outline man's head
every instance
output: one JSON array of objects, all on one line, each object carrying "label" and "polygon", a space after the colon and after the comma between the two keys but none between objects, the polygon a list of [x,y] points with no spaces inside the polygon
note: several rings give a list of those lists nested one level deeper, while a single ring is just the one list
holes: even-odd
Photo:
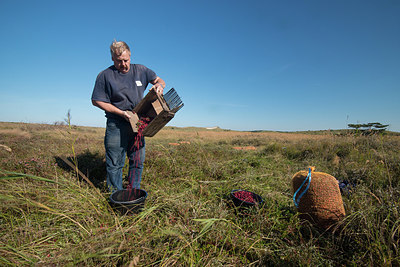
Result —
[{"label": "man's head", "polygon": [[130,69],[130,58],[131,54],[129,46],[124,42],[122,41],[113,41],[113,42],[110,47],[110,50],[114,64],[114,65],[119,71],[123,73],[127,73]]}]

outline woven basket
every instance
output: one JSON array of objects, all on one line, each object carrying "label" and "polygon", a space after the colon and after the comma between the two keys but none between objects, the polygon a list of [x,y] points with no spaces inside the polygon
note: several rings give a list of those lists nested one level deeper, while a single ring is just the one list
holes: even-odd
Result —
[{"label": "woven basket", "polygon": [[[298,203],[298,211],[300,214],[300,218],[306,219],[315,224],[324,228],[328,228],[339,221],[345,216],[345,212],[338,182],[335,177],[325,173],[319,172],[314,172],[314,168],[311,168],[311,183],[306,193],[301,198]],[[308,175],[308,171],[299,171],[292,177],[292,188],[293,192],[296,192]]]}]

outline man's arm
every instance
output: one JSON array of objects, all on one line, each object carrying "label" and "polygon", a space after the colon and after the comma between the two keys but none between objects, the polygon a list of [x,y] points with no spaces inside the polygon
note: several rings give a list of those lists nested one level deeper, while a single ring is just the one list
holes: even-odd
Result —
[{"label": "man's arm", "polygon": [[130,117],[128,113],[125,111],[123,111],[116,107],[110,103],[104,102],[102,101],[92,100],[92,104],[107,112],[115,114],[120,116],[129,121]]},{"label": "man's arm", "polygon": [[166,85],[165,81],[159,77],[157,77],[157,78],[150,82],[150,83],[154,85],[153,86],[150,90],[154,88],[158,94],[163,94],[163,91]]}]

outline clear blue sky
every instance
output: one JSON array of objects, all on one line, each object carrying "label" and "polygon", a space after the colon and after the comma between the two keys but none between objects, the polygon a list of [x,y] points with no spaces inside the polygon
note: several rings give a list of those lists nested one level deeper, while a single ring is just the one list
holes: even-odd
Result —
[{"label": "clear blue sky", "polygon": [[105,127],[104,112],[92,105],[90,99],[97,74],[112,64],[109,47],[113,39],[126,41],[133,51],[132,62],[143,64],[152,69],[167,82],[167,88],[174,87],[185,104],[168,126],[218,127],[235,130],[271,130],[284,131],[342,129],[349,123],[379,122],[390,125],[390,130],[400,132],[400,0],[344,0],[332,1],[314,0],[270,1],[266,0],[130,1],[39,1],[0,0],[0,56],[2,63],[0,67],[0,121],[51,123],[64,120],[70,108],[73,124]]}]

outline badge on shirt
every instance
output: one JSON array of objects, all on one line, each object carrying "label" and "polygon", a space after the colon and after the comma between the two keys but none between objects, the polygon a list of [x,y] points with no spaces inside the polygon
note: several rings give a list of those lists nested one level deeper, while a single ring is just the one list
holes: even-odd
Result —
[{"label": "badge on shirt", "polygon": [[142,85],[141,81],[136,81],[136,85],[138,86],[142,86]]}]

